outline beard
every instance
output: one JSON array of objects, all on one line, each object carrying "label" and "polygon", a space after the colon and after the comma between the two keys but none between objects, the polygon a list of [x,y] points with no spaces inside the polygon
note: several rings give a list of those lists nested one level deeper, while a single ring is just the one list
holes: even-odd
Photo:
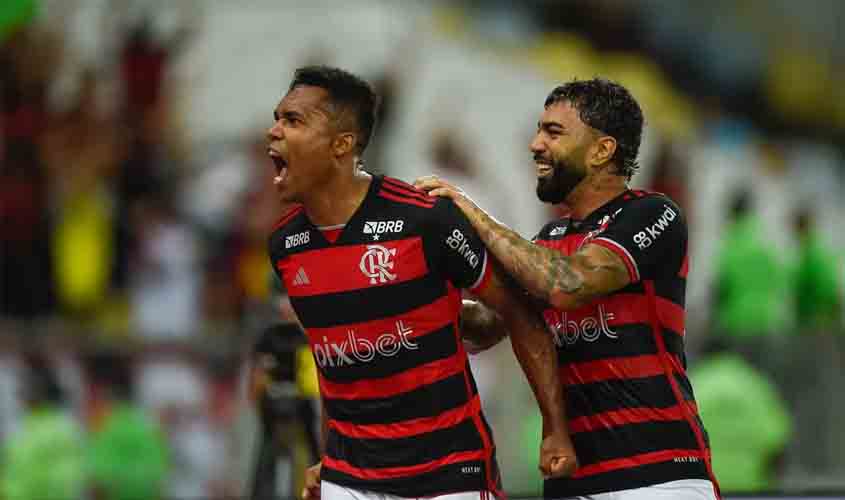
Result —
[{"label": "beard", "polygon": [[536,192],[537,196],[542,202],[554,204],[562,203],[570,193],[581,181],[586,176],[586,172],[576,166],[573,162],[566,159],[553,159],[551,165],[553,170],[550,176],[538,178],[537,183]]}]

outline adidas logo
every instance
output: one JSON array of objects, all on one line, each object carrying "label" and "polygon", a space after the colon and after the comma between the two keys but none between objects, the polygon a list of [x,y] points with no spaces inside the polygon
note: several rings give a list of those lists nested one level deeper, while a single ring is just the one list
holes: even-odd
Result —
[{"label": "adidas logo", "polygon": [[300,267],[297,271],[295,277],[293,281],[293,286],[301,286],[310,284],[310,281],[303,267]]},{"label": "adidas logo", "polygon": [[549,232],[550,236],[558,236],[563,234],[566,232],[567,226],[560,226],[554,228]]}]

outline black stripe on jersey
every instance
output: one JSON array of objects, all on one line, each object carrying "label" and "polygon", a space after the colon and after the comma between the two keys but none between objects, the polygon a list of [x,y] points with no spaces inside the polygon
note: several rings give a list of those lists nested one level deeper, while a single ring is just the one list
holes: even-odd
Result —
[{"label": "black stripe on jersey", "polygon": [[[481,450],[484,446],[471,416],[456,425],[435,431],[399,439],[356,439],[340,435],[331,429],[327,438],[326,448],[332,458],[343,460],[356,467],[369,469],[410,466],[438,460],[452,453]],[[337,456],[333,453],[339,451],[341,456]]]},{"label": "black stripe on jersey", "polygon": [[585,384],[571,385],[567,386],[566,391],[567,410],[569,418],[592,415],[609,411],[630,408],[652,407],[657,408],[667,408],[678,404],[664,374],[651,377],[607,380]]},{"label": "black stripe on jersey", "polygon": [[674,376],[677,383],[680,391],[682,395],[686,401],[695,401],[694,395],[692,386],[688,378],[682,374],[676,373],[675,372]]},{"label": "black stripe on jersey", "polygon": [[604,429],[574,434],[571,439],[578,453],[579,463],[584,466],[608,460],[623,458],[646,453],[670,449],[686,449],[698,452],[699,448],[695,437],[686,420],[648,422],[616,426],[610,429]]},{"label": "black stripe on jersey", "polygon": [[[686,280],[675,276],[670,278],[654,280],[655,288],[655,294],[659,297],[663,298],[672,302],[683,308],[685,307],[685,294]],[[618,293],[647,295],[642,281],[639,282],[631,284],[620,290]]]},{"label": "black stripe on jersey", "polygon": [[474,394],[468,396],[463,371],[437,382],[392,397],[368,399],[356,399],[351,405],[348,401],[326,397],[324,401],[329,416],[334,419],[360,425],[393,423],[418,418],[434,416],[467,403]]},{"label": "black stripe on jersey", "polygon": [[[474,460],[449,464],[427,473],[401,478],[376,480],[370,479],[364,480],[330,468],[324,465],[321,471],[321,479],[347,487],[410,498],[427,497],[462,491],[478,491],[487,489],[487,483],[485,473],[485,465],[483,461]],[[469,474],[465,471],[479,471]]]},{"label": "black stripe on jersey", "polygon": [[326,379],[338,383],[348,383],[363,379],[382,378],[415,368],[419,366],[451,356],[457,353],[457,343],[453,324],[451,323],[446,326],[435,331],[409,339],[417,345],[417,349],[400,349],[394,356],[382,358],[378,363],[358,363],[353,365],[335,366],[326,366],[321,370]]},{"label": "black stripe on jersey", "polygon": [[[290,297],[291,302],[305,328],[323,328],[352,323],[359,323],[402,314],[433,302],[447,293],[446,283],[434,274],[430,273],[423,277],[392,285],[377,286],[364,289],[302,297]],[[361,307],[368,303],[373,307]]]},{"label": "black stripe on jersey", "polygon": [[703,460],[696,462],[682,462],[668,461],[620,469],[579,479],[564,478],[558,479],[551,479],[544,481],[543,494],[545,498],[565,498],[592,495],[608,492],[639,488],[674,480],[693,479],[709,479]]},{"label": "black stripe on jersey", "polygon": [[[632,323],[632,324],[612,326],[613,330],[617,333],[619,338],[615,339],[602,335],[592,342],[585,346],[568,347],[558,348],[558,358],[561,365],[567,363],[593,361],[605,359],[657,354],[658,352],[650,325],[643,323]],[[680,334],[664,328],[663,336],[668,352],[681,358],[683,354],[683,339]]]}]

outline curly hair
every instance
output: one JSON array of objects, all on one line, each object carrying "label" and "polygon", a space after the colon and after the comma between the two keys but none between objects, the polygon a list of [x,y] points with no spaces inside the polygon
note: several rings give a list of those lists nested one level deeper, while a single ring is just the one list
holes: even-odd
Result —
[{"label": "curly hair", "polygon": [[328,66],[315,65],[297,68],[289,88],[289,92],[298,86],[311,86],[323,88],[327,91],[333,104],[343,111],[350,111],[354,116],[356,125],[360,134],[357,146],[359,154],[363,153],[371,139],[375,128],[379,102],[378,97],[371,85],[359,77],[342,69]]},{"label": "curly hair", "polygon": [[563,101],[567,101],[578,110],[581,121],[592,128],[616,139],[617,147],[612,159],[617,167],[616,174],[630,179],[639,168],[637,157],[642,135],[644,120],[641,108],[635,99],[625,87],[615,82],[600,78],[595,78],[588,80],[574,80],[555,88],[547,97],[544,106],[548,107],[553,104]]}]

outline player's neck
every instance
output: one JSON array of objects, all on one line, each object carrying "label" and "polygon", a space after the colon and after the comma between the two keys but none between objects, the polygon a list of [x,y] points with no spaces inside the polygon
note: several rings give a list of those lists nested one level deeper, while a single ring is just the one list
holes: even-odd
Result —
[{"label": "player's neck", "polygon": [[338,176],[317,193],[313,193],[304,203],[305,211],[312,223],[318,226],[332,226],[347,223],[366,197],[372,178],[370,174],[357,168],[353,175]]},{"label": "player's neck", "polygon": [[565,204],[571,211],[571,218],[579,220],[583,220],[593,212],[618,196],[628,189],[625,178],[617,175],[600,176],[593,180],[588,180],[582,183],[575,188],[566,199]]}]

